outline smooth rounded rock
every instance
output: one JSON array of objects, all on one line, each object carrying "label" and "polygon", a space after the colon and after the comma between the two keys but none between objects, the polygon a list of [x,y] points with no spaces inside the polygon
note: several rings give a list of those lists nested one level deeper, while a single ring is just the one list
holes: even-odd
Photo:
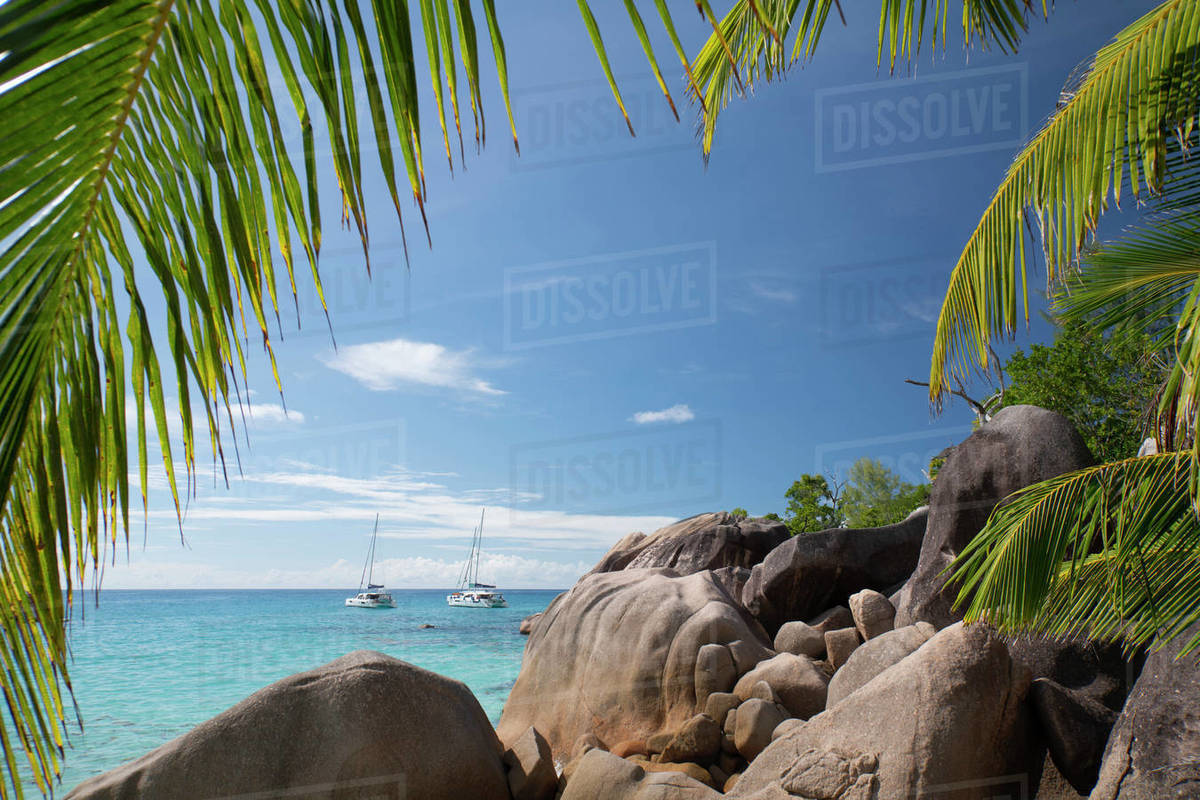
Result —
[{"label": "smooth rounded rock", "polygon": [[742,604],[757,617],[769,633],[775,633],[786,621],[807,619],[835,606],[846,604],[850,595],[863,589],[886,590],[908,578],[917,562],[925,532],[926,511],[919,510],[895,525],[869,529],[840,528],[794,536],[771,551],[761,563],[754,566],[742,593]]},{"label": "smooth rounded rock", "polygon": [[1029,405],[1016,405],[1003,408],[948,454],[933,483],[929,506],[928,523],[915,569],[907,579],[898,597],[895,626],[902,627],[923,619],[941,628],[962,619],[961,609],[952,607],[957,594],[955,587],[946,588],[946,568],[981,529],[997,504],[1014,492],[1032,484],[1093,464],[1094,460],[1082,438],[1068,419],[1055,412]]},{"label": "smooth rounded rock", "polygon": [[894,628],[895,608],[886,596],[877,591],[866,589],[850,596],[849,605],[855,626],[863,640],[867,641]]},{"label": "smooth rounded rock", "polygon": [[312,791],[313,786],[344,787],[369,786],[375,798],[404,798],[506,800],[511,795],[502,758],[503,749],[478,701],[464,684],[374,651],[356,651],[315,669],[281,679],[179,737],[133,761],[83,782],[67,795],[75,800],[204,800],[222,797],[288,797]]},{"label": "smooth rounded rock", "polygon": [[803,655],[816,660],[824,658],[826,652],[823,631],[801,621],[791,621],[784,624],[776,635],[774,642],[774,649],[778,652],[785,652],[797,655]]},{"label": "smooth rounded rock", "polygon": [[734,734],[734,742],[738,752],[749,761],[753,761],[771,742],[771,736],[776,727],[788,716],[778,705],[755,698],[745,701],[738,709]]},{"label": "smooth rounded rock", "polygon": [[727,714],[741,702],[737,696],[730,692],[717,692],[709,695],[704,708],[704,713],[720,725],[724,725]]},{"label": "smooth rounded rock", "polygon": [[828,661],[835,670],[840,669],[862,642],[861,638],[856,628],[852,627],[826,632],[825,637]]},{"label": "smooth rounded rock", "polygon": [[770,687],[791,716],[805,719],[825,709],[829,677],[812,659],[787,653],[780,653],[758,665],[740,679],[734,688],[734,694],[744,700],[751,698],[756,684],[762,681]]},{"label": "smooth rounded rock", "polygon": [[702,646],[697,653],[694,680],[695,684],[696,706],[703,707],[709,695],[716,692],[725,692],[732,688],[737,678],[737,672],[731,652],[727,646],[713,643]]},{"label": "smooth rounded rock", "polygon": [[660,759],[664,762],[675,762],[679,763],[692,762],[706,764],[715,759],[720,752],[722,729],[712,718],[704,714],[697,714],[686,722],[662,751]]},{"label": "smooth rounded rock", "polygon": [[721,796],[716,790],[678,769],[655,771],[661,765],[637,764],[596,748],[586,753],[572,767],[572,773],[566,782],[560,800],[719,800]]},{"label": "smooth rounded rock", "polygon": [[710,644],[722,645],[738,640],[749,643],[746,648],[770,653],[761,630],[728,596],[707,571],[682,577],[669,570],[626,570],[588,575],[552,603],[528,639],[519,674],[506,702],[496,731],[504,742],[533,725],[543,734],[555,752],[565,752],[582,733],[592,732],[607,742],[644,739],[659,731],[675,731],[697,711],[696,666],[700,650]]}]

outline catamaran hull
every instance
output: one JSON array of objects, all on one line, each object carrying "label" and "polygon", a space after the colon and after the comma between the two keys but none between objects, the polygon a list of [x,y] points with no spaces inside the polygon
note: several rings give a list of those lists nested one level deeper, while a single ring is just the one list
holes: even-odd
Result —
[{"label": "catamaran hull", "polygon": [[395,608],[397,607],[394,600],[389,602],[378,600],[360,600],[357,598],[347,598],[344,603],[348,607],[365,608],[372,609]]},{"label": "catamaran hull", "polygon": [[507,608],[509,604],[502,598],[485,598],[457,597],[453,594],[446,597],[448,605],[452,607],[473,608]]}]

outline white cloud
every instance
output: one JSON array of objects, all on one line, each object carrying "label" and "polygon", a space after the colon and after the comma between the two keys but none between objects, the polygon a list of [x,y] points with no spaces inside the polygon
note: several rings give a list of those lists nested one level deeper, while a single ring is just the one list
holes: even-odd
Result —
[{"label": "white cloud", "polygon": [[[246,403],[240,407],[245,413],[248,423],[264,423],[273,425],[290,424],[302,424],[306,421],[303,412],[292,409],[286,409],[280,404]],[[232,410],[235,416],[238,412],[238,407],[234,406]]]},{"label": "white cloud", "polygon": [[795,292],[789,289],[780,287],[773,287],[757,282],[752,282],[751,287],[754,294],[758,297],[777,302],[788,304],[794,303],[797,298]]},{"label": "white cloud", "polygon": [[381,391],[417,386],[451,389],[473,394],[493,396],[507,394],[473,373],[482,365],[472,350],[451,350],[437,343],[419,342],[398,338],[392,340],[360,344],[344,347],[334,353],[318,356],[322,363],[353,378],[370,390]]},{"label": "white cloud", "polygon": [[638,425],[661,423],[682,423],[694,420],[695,414],[687,404],[677,404],[669,408],[657,411],[643,411],[635,413],[630,419]]}]

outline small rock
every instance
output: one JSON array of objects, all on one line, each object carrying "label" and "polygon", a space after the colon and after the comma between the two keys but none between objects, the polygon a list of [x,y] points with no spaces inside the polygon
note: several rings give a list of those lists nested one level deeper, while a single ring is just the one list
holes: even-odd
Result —
[{"label": "small rock", "polygon": [[613,754],[623,758],[627,758],[631,756],[638,755],[645,756],[647,752],[646,742],[639,740],[627,740],[617,744],[610,750]]},{"label": "small rock", "polygon": [[774,690],[766,681],[760,680],[754,684],[751,688],[748,699],[752,698],[756,698],[764,700],[768,702],[779,703],[780,699]]},{"label": "small rock", "polygon": [[717,764],[727,775],[732,775],[744,766],[744,761],[735,753],[729,753],[723,751],[719,757]]},{"label": "small rock", "polygon": [[716,764],[712,764],[707,768],[714,781],[713,785],[721,788],[728,779],[729,775]]},{"label": "small rock", "polygon": [[739,639],[731,642],[727,645],[734,661],[738,677],[753,669],[758,663],[772,656],[772,652],[766,648],[754,642]]},{"label": "small rock", "polygon": [[835,670],[840,668],[861,643],[861,639],[856,628],[851,627],[826,632],[825,638],[828,655],[828,661]]},{"label": "small rock", "polygon": [[855,626],[864,642],[893,629],[896,610],[886,596],[874,590],[866,589],[850,596],[849,605]]},{"label": "small rock", "polygon": [[636,798],[655,798],[659,800],[719,800],[719,796],[711,786],[712,779],[708,771],[694,765],[690,765],[703,773],[707,783],[692,776],[691,768],[684,765],[659,765],[632,762],[598,750],[593,750],[585,754],[573,768],[572,774],[563,789],[562,800],[596,800],[600,798],[615,800],[632,800]]},{"label": "small rock", "polygon": [[575,760],[591,749],[598,749],[605,750],[607,749],[603,742],[593,733],[586,733],[579,736],[573,744],[569,760]]},{"label": "small rock", "polygon": [[722,790],[724,794],[730,793],[736,786],[741,773],[733,773],[726,782]]},{"label": "small rock", "polygon": [[674,733],[668,731],[655,734],[646,739],[646,752],[653,754],[662,753],[666,747],[674,737]]},{"label": "small rock", "polygon": [[709,695],[704,708],[704,713],[713,719],[718,725],[723,727],[727,714],[739,704],[740,700],[733,694],[729,692],[718,692]]},{"label": "small rock", "polygon": [[549,800],[554,797],[557,788],[558,780],[550,748],[545,739],[531,726],[504,752],[503,761],[507,767],[507,781],[514,800]]},{"label": "small rock", "polygon": [[802,621],[791,621],[784,624],[780,629],[774,640],[774,647],[777,652],[784,652],[807,656],[816,660],[823,658],[825,654],[824,632]]},{"label": "small rock", "polygon": [[698,764],[687,762],[663,762],[655,763],[638,764],[648,773],[668,773],[673,772],[685,774],[689,777],[707,786],[715,788],[716,785],[710,772]]},{"label": "small rock", "polygon": [[422,623],[424,624],[418,625],[419,629],[434,629],[435,627],[434,625],[426,623]]},{"label": "small rock", "polygon": [[771,740],[774,741],[803,726],[806,721],[793,718],[783,720],[772,733]]},{"label": "small rock", "polygon": [[715,759],[720,751],[722,730],[711,717],[704,714],[698,714],[687,721],[662,751],[662,762],[685,763],[689,762],[708,763]]},{"label": "small rock", "polygon": [[729,710],[723,725],[723,730],[726,735],[732,736],[734,732],[736,724],[736,713],[737,709],[736,707]]},{"label": "small rock", "polygon": [[738,708],[734,738],[735,745],[739,753],[749,761],[753,760],[757,755],[771,743],[771,736],[775,728],[787,717],[778,705],[755,698],[744,702]]},{"label": "small rock", "polygon": [[823,670],[810,658],[789,653],[781,653],[761,663],[740,679],[734,688],[734,694],[745,700],[751,697],[754,685],[763,680],[771,687],[791,716],[806,719],[825,709],[827,687],[829,679]]},{"label": "small rock", "polygon": [[854,626],[853,617],[849,609],[844,606],[838,605],[822,613],[810,621],[808,625],[817,630],[823,635],[829,631]]},{"label": "small rock", "polygon": [[709,695],[715,692],[726,692],[732,687],[738,675],[730,649],[722,644],[706,644],[698,649],[694,677],[697,708],[703,706]]},{"label": "small rock", "polygon": [[543,612],[538,612],[522,619],[519,628],[519,633],[523,635],[530,635],[536,623],[542,616]]}]

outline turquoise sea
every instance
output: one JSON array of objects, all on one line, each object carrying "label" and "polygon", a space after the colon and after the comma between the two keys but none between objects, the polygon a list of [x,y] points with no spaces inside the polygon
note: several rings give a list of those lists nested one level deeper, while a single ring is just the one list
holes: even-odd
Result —
[{"label": "turquoise sea", "polygon": [[460,609],[445,605],[446,590],[392,590],[399,607],[391,610],[348,609],[342,603],[352,590],[229,590],[139,591],[103,590],[97,609],[89,592],[82,618],[77,613],[71,627],[71,675],[84,727],[82,734],[74,724],[64,770],[63,789],[153,749],[279,678],[312,668],[358,648],[376,650],[467,683],[495,724],[518,672],[526,637],[519,635],[519,622],[525,616],[543,610],[558,592],[554,590],[504,590],[508,609]]}]

